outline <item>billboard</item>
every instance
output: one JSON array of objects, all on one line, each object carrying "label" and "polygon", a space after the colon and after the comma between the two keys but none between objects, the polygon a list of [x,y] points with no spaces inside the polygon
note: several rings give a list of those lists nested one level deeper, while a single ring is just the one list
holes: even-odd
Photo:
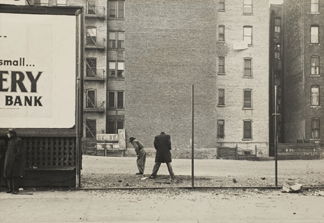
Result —
[{"label": "billboard", "polygon": [[58,15],[22,14],[0,13],[0,124],[0,128],[72,128],[75,124],[76,60],[76,16]]}]

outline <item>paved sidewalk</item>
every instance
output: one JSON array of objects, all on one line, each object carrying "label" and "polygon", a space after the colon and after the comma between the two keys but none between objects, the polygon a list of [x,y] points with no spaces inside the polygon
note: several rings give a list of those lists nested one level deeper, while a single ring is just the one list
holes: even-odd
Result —
[{"label": "paved sidewalk", "polygon": [[103,191],[25,191],[17,195],[8,194],[0,192],[0,222],[16,223],[23,222],[39,223],[44,222],[155,222],[225,222],[245,223],[258,222],[280,222],[320,223],[324,222],[324,197],[318,196],[298,194],[284,194],[279,191],[257,191],[193,190],[184,190],[171,189],[167,190]]}]

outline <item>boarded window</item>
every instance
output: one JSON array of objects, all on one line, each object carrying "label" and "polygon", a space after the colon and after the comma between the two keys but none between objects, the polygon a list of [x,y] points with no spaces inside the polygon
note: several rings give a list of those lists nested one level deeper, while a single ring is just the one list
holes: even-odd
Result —
[{"label": "boarded window", "polygon": [[86,104],[86,108],[95,108],[96,106],[96,91],[94,90],[87,90]]},{"label": "boarded window", "polygon": [[96,75],[96,66],[97,62],[96,58],[86,58],[86,76],[89,77],[95,77]]},{"label": "boarded window", "polygon": [[96,136],[96,120],[88,119],[86,119],[86,127],[85,125],[86,131],[86,138],[94,138],[95,140]]}]

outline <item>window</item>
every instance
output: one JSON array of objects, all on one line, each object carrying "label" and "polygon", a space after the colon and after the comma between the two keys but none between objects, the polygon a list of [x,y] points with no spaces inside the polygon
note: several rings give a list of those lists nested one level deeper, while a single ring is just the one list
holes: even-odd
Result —
[{"label": "window", "polygon": [[274,32],[276,33],[280,33],[281,31],[281,18],[275,18],[275,23]]},{"label": "window", "polygon": [[276,44],[275,47],[274,55],[275,59],[280,59],[281,57],[281,45],[280,44]]},{"label": "window", "polygon": [[112,77],[116,77],[116,73],[117,75],[117,77],[124,77],[124,62],[117,62],[113,61],[115,62],[110,61],[109,64],[109,76]]},{"label": "window", "polygon": [[244,42],[245,42],[250,45],[252,45],[252,26],[244,26],[243,31],[243,38]]},{"label": "window", "polygon": [[311,13],[318,13],[319,11],[319,0],[311,0]]},{"label": "window", "polygon": [[225,26],[223,25],[219,25],[218,29],[219,31],[219,39],[217,40],[221,41],[225,41]]},{"label": "window", "polygon": [[244,77],[252,77],[252,59],[250,58],[245,58],[244,61]]},{"label": "window", "polygon": [[225,134],[224,133],[224,120],[217,120],[217,138],[224,138]]},{"label": "window", "polygon": [[108,134],[118,134],[118,129],[123,129],[124,127],[124,120],[108,120]]},{"label": "window", "polygon": [[124,32],[109,32],[109,48],[112,49],[116,49],[116,48],[120,49],[124,49],[125,47],[125,36]]},{"label": "window", "polygon": [[312,118],[311,121],[311,127],[312,135],[312,139],[319,139],[320,137],[320,119],[316,118]]},{"label": "window", "polygon": [[87,4],[87,13],[90,14],[97,14],[95,13],[96,9],[95,11],[96,4],[95,6],[95,1],[88,1]]},{"label": "window", "polygon": [[96,27],[87,27],[86,35],[87,33],[86,41],[86,45],[96,45],[97,30]]},{"label": "window", "polygon": [[319,34],[319,30],[318,28],[320,27],[316,26],[311,26],[311,43],[319,43],[319,37],[318,39]]},{"label": "window", "polygon": [[96,66],[97,62],[96,63],[96,58],[86,58],[86,76],[89,77],[95,77],[97,72],[96,70]]},{"label": "window", "polygon": [[246,108],[252,108],[252,90],[248,89],[244,90],[244,102],[243,107]]},{"label": "window", "polygon": [[225,11],[225,0],[219,0],[219,4],[218,11]]},{"label": "window", "polygon": [[319,106],[320,104],[320,97],[319,90],[320,92],[319,86],[315,85],[313,86],[311,86],[311,106]]},{"label": "window", "polygon": [[124,18],[124,1],[109,1],[109,18]]},{"label": "window", "polygon": [[218,73],[225,73],[225,58],[223,57],[219,57],[219,68]]},{"label": "window", "polygon": [[123,109],[124,107],[124,92],[122,91],[112,91],[108,92],[108,108],[111,109]]},{"label": "window", "polygon": [[246,139],[252,139],[252,121],[250,120],[245,120],[244,123],[244,133],[243,138]]},{"label": "window", "polygon": [[96,136],[96,120],[88,119],[86,119],[85,127],[86,129],[86,138],[94,138],[95,140]]},{"label": "window", "polygon": [[89,89],[85,92],[87,92],[86,99],[86,108],[96,108],[96,91],[91,89]]},{"label": "window", "polygon": [[311,59],[311,75],[320,75],[319,64],[320,64],[319,60],[319,56],[312,56]]},{"label": "window", "polygon": [[245,14],[249,14],[253,13],[253,9],[252,0],[243,0],[243,13]]},{"label": "window", "polygon": [[222,106],[225,105],[225,89],[219,89],[218,92],[218,105]]}]

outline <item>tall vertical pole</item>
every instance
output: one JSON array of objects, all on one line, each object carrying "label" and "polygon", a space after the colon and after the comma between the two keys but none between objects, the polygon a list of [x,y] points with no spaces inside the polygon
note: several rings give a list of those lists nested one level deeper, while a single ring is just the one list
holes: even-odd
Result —
[{"label": "tall vertical pole", "polygon": [[192,143],[191,141],[192,145],[192,189],[194,189],[194,85],[192,85]]},{"label": "tall vertical pole", "polygon": [[274,116],[274,138],[275,154],[275,186],[277,189],[278,185],[278,181],[277,177],[278,179],[277,164],[277,85],[275,85],[275,90],[274,95],[275,93],[275,97],[274,104],[275,102],[274,109],[275,109]]}]

